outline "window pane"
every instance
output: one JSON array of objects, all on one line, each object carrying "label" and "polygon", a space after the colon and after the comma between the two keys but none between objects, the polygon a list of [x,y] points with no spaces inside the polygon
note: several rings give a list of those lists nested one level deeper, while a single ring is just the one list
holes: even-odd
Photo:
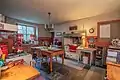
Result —
[{"label": "window pane", "polygon": [[32,27],[27,27],[27,34],[34,34],[34,28]]},{"label": "window pane", "polygon": [[38,39],[38,27],[36,27],[36,39]]},{"label": "window pane", "polygon": [[21,25],[18,25],[18,30],[23,28],[22,27]]},{"label": "window pane", "polygon": [[28,33],[27,37],[27,41],[31,40],[30,39],[30,35]]},{"label": "window pane", "polygon": [[18,30],[18,34],[19,33],[23,34],[23,31],[22,30]]},{"label": "window pane", "polygon": [[25,34],[26,34],[26,26],[20,25],[18,25],[18,33]]},{"label": "window pane", "polygon": [[26,39],[26,35],[27,34],[23,35],[24,40],[27,41]]},{"label": "window pane", "polygon": [[26,34],[26,26],[22,26],[23,34]]},{"label": "window pane", "polygon": [[33,34],[34,36],[34,27],[30,27],[23,25],[18,25],[18,33],[23,34],[23,37],[25,41],[29,41],[30,39],[30,34]]}]

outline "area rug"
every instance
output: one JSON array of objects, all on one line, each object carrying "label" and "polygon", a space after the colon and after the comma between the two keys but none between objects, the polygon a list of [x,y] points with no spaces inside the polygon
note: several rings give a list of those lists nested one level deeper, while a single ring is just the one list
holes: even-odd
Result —
[{"label": "area rug", "polygon": [[[68,59],[64,59],[64,65],[71,67],[76,69],[81,70],[85,67],[85,64],[79,63],[79,62]],[[61,63],[62,61],[63,60],[59,57],[58,56],[58,61],[57,62]]]},{"label": "area rug", "polygon": [[[85,66],[85,64],[80,63],[76,61],[68,59],[64,59],[64,65],[68,66],[69,67],[74,68],[80,70],[82,70]],[[62,59],[59,57],[58,56],[57,61],[57,62],[61,64],[62,63]],[[53,61],[56,61],[56,59],[53,58]],[[36,61],[38,62],[40,61]],[[40,64],[41,63],[39,63],[39,64]]]},{"label": "area rug", "polygon": [[41,76],[45,78],[45,80],[83,80],[85,76],[89,69],[90,68],[84,68],[81,70],[76,69],[65,65],[59,64],[61,63],[53,62],[53,72],[50,73],[49,70],[49,65],[47,63],[43,63],[41,67],[42,68],[36,68],[39,69]]}]

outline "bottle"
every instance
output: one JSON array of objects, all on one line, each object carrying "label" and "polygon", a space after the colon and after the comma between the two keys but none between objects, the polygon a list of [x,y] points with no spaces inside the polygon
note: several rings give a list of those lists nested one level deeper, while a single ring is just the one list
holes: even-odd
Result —
[{"label": "bottle", "polygon": [[52,42],[50,45],[50,48],[52,48]]},{"label": "bottle", "polygon": [[2,54],[2,60],[5,60],[6,54]]}]

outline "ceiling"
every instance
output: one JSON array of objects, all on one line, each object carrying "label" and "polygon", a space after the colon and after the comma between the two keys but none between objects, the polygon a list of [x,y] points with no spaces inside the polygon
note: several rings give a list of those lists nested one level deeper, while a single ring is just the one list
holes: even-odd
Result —
[{"label": "ceiling", "polygon": [[54,23],[59,23],[67,21],[80,19],[84,18],[99,15],[108,12],[112,11],[118,8],[120,4],[120,0],[0,0],[0,13],[1,13],[7,16],[18,19],[30,22],[41,24],[47,23],[48,21],[48,12],[51,12],[51,22]]}]

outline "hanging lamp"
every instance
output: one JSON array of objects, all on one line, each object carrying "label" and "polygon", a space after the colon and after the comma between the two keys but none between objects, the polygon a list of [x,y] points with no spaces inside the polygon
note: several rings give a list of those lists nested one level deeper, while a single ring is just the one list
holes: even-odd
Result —
[{"label": "hanging lamp", "polygon": [[48,24],[45,24],[45,29],[50,32],[54,30],[54,24],[51,24],[51,14],[52,13],[48,12]]}]

